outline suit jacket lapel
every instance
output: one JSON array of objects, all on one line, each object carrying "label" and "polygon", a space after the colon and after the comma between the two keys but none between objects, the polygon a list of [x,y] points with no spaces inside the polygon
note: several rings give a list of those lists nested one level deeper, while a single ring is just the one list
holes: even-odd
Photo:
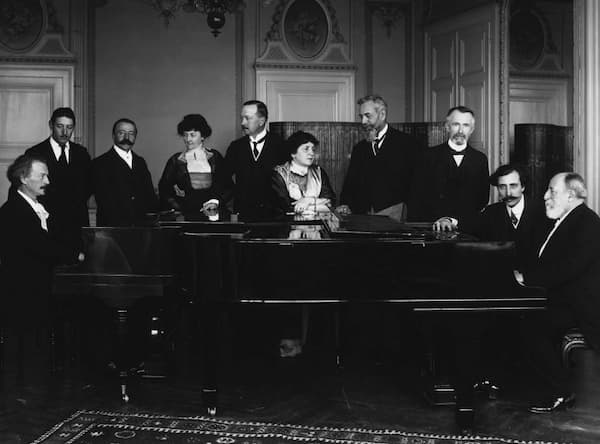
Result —
[{"label": "suit jacket lapel", "polygon": [[16,204],[19,210],[26,218],[31,220],[31,221],[36,223],[41,229],[41,222],[38,216],[35,211],[27,201],[16,191],[14,197],[16,200]]},{"label": "suit jacket lapel", "polygon": [[570,214],[562,221],[548,241],[541,257],[544,259],[554,258],[555,256],[562,257],[563,252],[562,247],[569,242],[570,226],[576,223],[581,214],[581,210],[584,205],[583,204],[572,210]]}]

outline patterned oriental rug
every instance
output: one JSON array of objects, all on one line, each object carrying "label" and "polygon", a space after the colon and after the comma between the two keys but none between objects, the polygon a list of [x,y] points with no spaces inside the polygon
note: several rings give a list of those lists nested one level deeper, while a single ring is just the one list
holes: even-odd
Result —
[{"label": "patterned oriental rug", "polygon": [[[533,444],[532,442],[499,438],[471,436],[458,436],[410,433],[392,430],[375,430],[343,428],[313,427],[253,422],[243,422],[231,420],[201,417],[182,417],[144,414],[123,414],[100,411],[79,411],[69,418],[55,426],[31,444],[144,444],[148,443],[191,444],[282,444],[301,443],[314,444],[321,443],[344,444],[512,444]],[[537,440],[534,444],[545,444]]]}]

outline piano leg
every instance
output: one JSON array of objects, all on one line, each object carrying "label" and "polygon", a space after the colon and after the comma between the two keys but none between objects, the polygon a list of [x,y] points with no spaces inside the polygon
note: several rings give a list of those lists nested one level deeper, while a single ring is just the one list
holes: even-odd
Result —
[{"label": "piano leg", "polygon": [[130,398],[127,392],[127,381],[128,377],[127,362],[128,327],[127,323],[128,319],[128,310],[123,308],[116,310],[117,320],[118,343],[117,354],[118,359],[117,366],[117,370],[119,373],[119,380],[120,384],[121,400],[126,403],[130,402]]},{"label": "piano leg", "polygon": [[203,395],[203,401],[206,411],[209,416],[214,416],[217,414],[218,396],[217,374],[219,347],[219,325],[218,321],[219,315],[219,308],[217,303],[213,302],[201,304],[201,314],[196,318],[201,319],[201,343],[203,347],[203,387],[202,391]]}]

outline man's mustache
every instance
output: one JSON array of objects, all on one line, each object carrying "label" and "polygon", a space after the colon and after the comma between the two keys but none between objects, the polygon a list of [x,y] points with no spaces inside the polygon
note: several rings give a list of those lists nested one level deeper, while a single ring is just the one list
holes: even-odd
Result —
[{"label": "man's mustache", "polygon": [[132,146],[133,144],[133,142],[126,138],[127,139],[123,139],[118,142],[123,145],[128,145]]}]

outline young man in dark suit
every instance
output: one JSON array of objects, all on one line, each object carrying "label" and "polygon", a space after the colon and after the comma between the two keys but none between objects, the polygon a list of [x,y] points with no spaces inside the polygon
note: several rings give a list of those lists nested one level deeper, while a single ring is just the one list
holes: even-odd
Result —
[{"label": "young man in dark suit", "polygon": [[481,210],[487,205],[489,199],[488,162],[485,154],[468,145],[468,141],[475,128],[475,116],[472,110],[462,105],[450,109],[447,114],[446,125],[450,133],[448,142],[425,150],[413,181],[408,213],[409,219],[413,221],[433,222],[433,229],[441,231],[459,230],[467,233],[474,230]]},{"label": "young man in dark suit", "polygon": [[26,153],[42,159],[48,167],[50,179],[50,183],[45,191],[44,195],[40,196],[40,201],[52,216],[49,220],[49,231],[61,241],[74,247],[79,247],[81,243],[81,227],[89,225],[89,220],[87,203],[91,193],[91,182],[90,178],[91,160],[86,148],[70,140],[74,130],[76,122],[73,109],[62,107],[53,111],[49,124],[51,134],[49,138],[27,150]]},{"label": "young man in dark suit", "polygon": [[363,128],[367,133],[367,138],[359,142],[353,148],[340,199],[341,204],[336,210],[343,214],[377,214],[386,215],[398,220],[405,219],[405,205],[409,196],[409,187],[412,180],[415,158],[421,149],[420,144],[411,136],[390,127],[387,122],[387,105],[383,97],[376,95],[368,95],[358,100],[359,114]]},{"label": "young man in dark suit", "polygon": [[137,136],[137,127],[133,121],[122,117],[113,124],[113,138],[114,144],[107,152],[92,161],[92,174],[93,186],[97,207],[97,226],[132,226],[144,223],[147,213],[156,211],[158,207],[158,200],[153,186],[152,179],[145,160],[132,150]]},{"label": "young man in dark suit", "polygon": [[551,180],[544,196],[547,217],[555,221],[554,227],[541,240],[536,263],[524,273],[524,282],[528,285],[541,286],[547,288],[548,302],[547,310],[524,323],[523,339],[527,346],[527,354],[546,386],[546,398],[530,407],[530,411],[536,413],[548,413],[564,409],[572,405],[576,401],[569,382],[568,369],[563,367],[556,346],[567,330],[576,327],[582,331],[588,343],[596,350],[600,349],[600,217],[584,204],[587,192],[583,178],[578,174],[569,172],[556,174]]},{"label": "young man in dark suit", "polygon": [[275,166],[283,163],[288,160],[288,155],[279,136],[267,131],[266,126],[268,118],[268,111],[266,106],[263,102],[256,100],[244,102],[241,113],[241,127],[245,135],[229,144],[225,158],[225,164],[229,174],[233,177],[235,181],[233,203],[233,209],[244,220],[258,220],[272,217],[271,199],[271,177]]},{"label": "young man in dark suit", "polygon": [[501,165],[490,177],[490,184],[498,189],[499,202],[487,206],[480,215],[476,234],[481,240],[500,241],[515,241],[517,254],[515,268],[521,270],[533,258],[535,247],[535,233],[547,225],[548,221],[542,203],[534,201],[525,195],[527,179],[524,169],[517,165]]}]

